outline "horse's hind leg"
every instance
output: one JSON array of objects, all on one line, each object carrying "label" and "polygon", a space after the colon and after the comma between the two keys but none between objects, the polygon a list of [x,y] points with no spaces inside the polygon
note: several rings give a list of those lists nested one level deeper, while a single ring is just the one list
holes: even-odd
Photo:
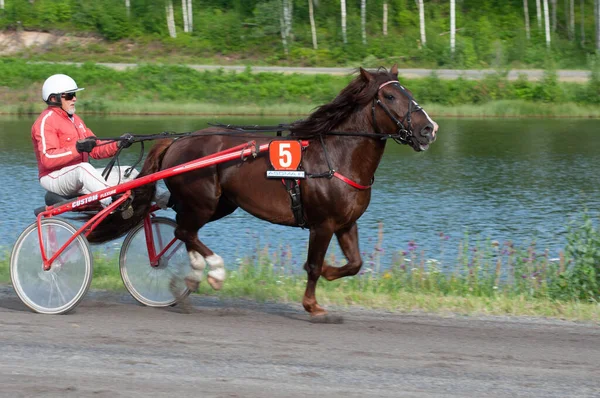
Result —
[{"label": "horse's hind leg", "polygon": [[205,224],[201,218],[195,217],[191,217],[185,213],[180,213],[177,218],[178,226],[175,231],[175,236],[186,244],[186,248],[190,259],[191,270],[185,279],[187,285],[190,290],[195,291],[201,282],[206,265],[208,265],[209,269],[207,281],[216,291],[221,288],[226,276],[223,259],[211,250],[198,239],[198,230]]},{"label": "horse's hind leg", "polygon": [[341,267],[332,267],[326,264],[323,265],[322,276],[328,280],[331,281],[342,277],[356,275],[359,271],[362,265],[362,259],[360,255],[358,240],[358,233],[357,224],[353,223],[349,228],[343,229],[336,232],[336,236],[343,253],[347,260],[347,263]]}]

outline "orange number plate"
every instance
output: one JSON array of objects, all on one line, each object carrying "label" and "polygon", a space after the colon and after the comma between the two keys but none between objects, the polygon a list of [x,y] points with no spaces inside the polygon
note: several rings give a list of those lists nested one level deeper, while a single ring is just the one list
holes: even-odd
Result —
[{"label": "orange number plate", "polygon": [[299,141],[293,141],[283,140],[281,141],[271,141],[269,148],[269,153],[270,161],[274,169],[275,170],[282,171],[297,170],[300,164],[302,155],[301,150],[301,145]]}]

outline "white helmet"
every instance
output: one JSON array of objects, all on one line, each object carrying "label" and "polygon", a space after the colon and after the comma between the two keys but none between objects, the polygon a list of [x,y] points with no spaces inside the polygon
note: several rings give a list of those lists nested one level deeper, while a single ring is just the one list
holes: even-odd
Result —
[{"label": "white helmet", "polygon": [[79,88],[74,80],[70,77],[66,75],[62,74],[55,74],[46,79],[43,85],[42,92],[42,97],[45,102],[48,102],[49,97],[53,94],[71,93],[79,91],[84,90],[84,88]]}]

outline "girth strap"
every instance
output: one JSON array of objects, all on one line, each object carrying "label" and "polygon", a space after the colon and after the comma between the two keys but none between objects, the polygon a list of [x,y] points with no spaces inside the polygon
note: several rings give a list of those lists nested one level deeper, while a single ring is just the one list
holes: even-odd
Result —
[{"label": "girth strap", "polygon": [[306,226],[306,221],[304,215],[303,206],[300,187],[300,180],[296,179],[282,179],[282,183],[283,183],[291,199],[291,207],[294,217],[296,224],[297,225],[304,229]]}]

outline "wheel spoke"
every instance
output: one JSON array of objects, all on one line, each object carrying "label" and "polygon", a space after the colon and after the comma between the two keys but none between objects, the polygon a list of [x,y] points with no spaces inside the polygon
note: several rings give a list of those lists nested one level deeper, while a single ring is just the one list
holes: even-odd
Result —
[{"label": "wheel spoke", "polygon": [[[10,265],[11,279],[16,292],[23,303],[36,312],[48,314],[58,314],[67,312],[77,306],[87,291],[92,275],[92,259],[88,243],[84,236],[78,235],[53,263],[48,271],[41,270],[42,264],[37,222],[30,224],[18,238],[11,255]],[[62,220],[55,218],[42,220],[42,238],[47,257],[51,258],[77,231],[74,227]]]},{"label": "wheel spoke", "polygon": [[[146,249],[144,227],[140,225],[129,233],[125,239],[121,250],[120,261],[121,275],[126,287],[132,296],[139,302],[145,305],[157,307],[162,307],[174,304],[176,300],[170,289],[170,282],[172,277],[180,272],[181,267],[189,265],[180,260],[187,253],[184,244],[180,241],[173,242],[172,246],[163,254],[158,267],[152,267],[149,263],[148,255]],[[156,217],[151,219],[155,250],[160,253],[166,246],[172,242],[176,225],[174,221],[161,217]],[[179,296],[189,292],[186,288]]]}]

